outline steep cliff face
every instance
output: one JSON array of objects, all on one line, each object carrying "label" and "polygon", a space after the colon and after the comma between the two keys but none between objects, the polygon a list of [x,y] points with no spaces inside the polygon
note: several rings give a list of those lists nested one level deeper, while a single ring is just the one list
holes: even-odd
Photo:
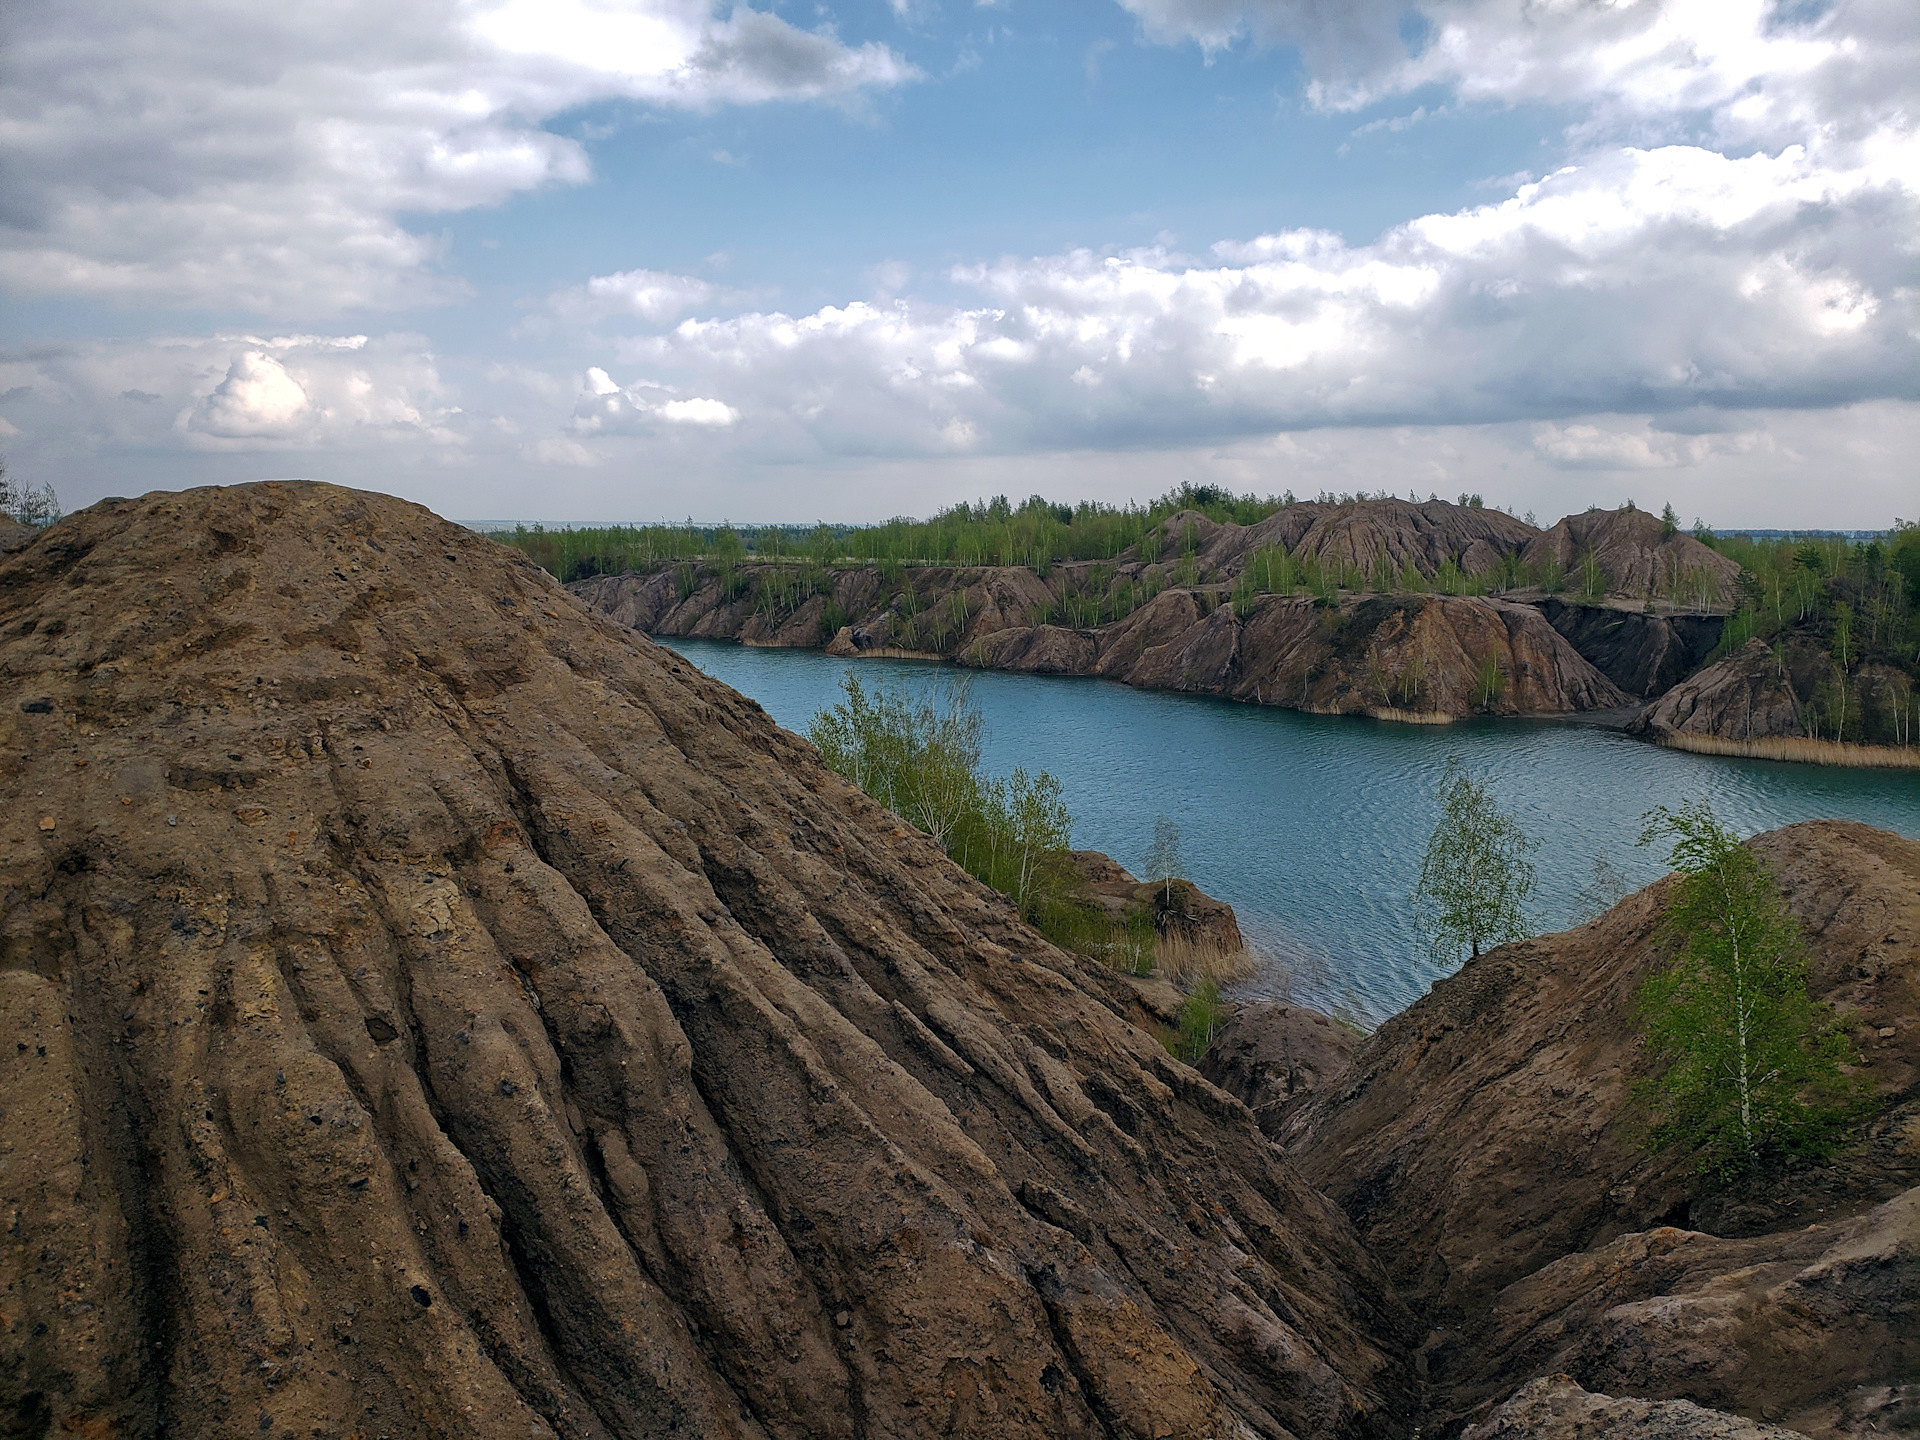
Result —
[{"label": "steep cliff face", "polygon": [[0,1094],[0,1387],[30,1433],[534,1437],[1291,1436],[1399,1434],[1415,1411],[1406,1314],[1348,1222],[1277,1157],[1244,1109],[1123,1021],[1124,988],[1060,951],[741,698],[613,620],[590,615],[530,564],[413,506],[316,484],[272,484],[101,503],[0,562],[0,895]]},{"label": "steep cliff face", "polygon": [[[929,566],[889,583],[875,570],[842,572],[827,595],[815,597],[785,619],[770,618],[747,587],[731,601],[716,580],[681,593],[672,574],[596,578],[570,587],[593,609],[646,632],[695,638],[737,638],[748,644],[824,645],[835,655],[906,653],[944,655],[963,665],[1024,673],[1101,676],[1144,688],[1183,690],[1328,713],[1406,714],[1440,718],[1469,714],[1553,714],[1616,707],[1628,700],[1532,607],[1498,599],[1419,594],[1355,596],[1328,607],[1300,597],[1262,596],[1236,607],[1220,586],[1167,589],[1118,620],[1092,627],[1032,622],[1059,599],[1032,571],[1012,566],[957,572]],[[829,601],[847,621],[839,632],[825,632],[821,618]],[[1062,583],[1071,586],[1084,567],[1062,568]]]},{"label": "steep cliff face", "polygon": [[1673,946],[1661,927],[1668,881],[1647,889],[1586,926],[1488,952],[1368,1038],[1347,1071],[1287,1114],[1280,1136],[1303,1170],[1344,1207],[1403,1288],[1431,1333],[1423,1349],[1436,1421],[1463,1419],[1538,1375],[1564,1370],[1588,1389],[1660,1399],[1680,1396],[1748,1414],[1768,1413],[1816,1435],[1864,1432],[1900,1411],[1901,1395],[1881,1392],[1920,1361],[1920,1232],[1914,1225],[1920,1143],[1920,844],[1861,825],[1811,821],[1755,839],[1806,934],[1814,993],[1834,1006],[1869,1064],[1861,1073],[1877,1105],[1862,1134],[1827,1165],[1772,1170],[1725,1185],[1709,1182],[1685,1153],[1645,1151],[1631,1086],[1648,1071],[1636,1017],[1638,987]]},{"label": "steep cliff face", "polygon": [[1663,694],[1698,669],[1719,642],[1726,618],[1719,615],[1648,614],[1643,611],[1570,603],[1551,595],[1538,602],[1541,612],[1578,652],[1627,695],[1646,700]]},{"label": "steep cliff face", "polygon": [[1011,629],[982,637],[961,654],[962,663],[1021,672],[1093,674],[1144,688],[1190,691],[1328,713],[1391,713],[1431,715],[1561,713],[1618,706],[1625,698],[1530,607],[1478,597],[1382,596],[1348,600],[1330,608],[1299,598],[1261,597],[1242,616],[1215,596],[1170,590],[1122,620],[1089,633],[1049,626]]},{"label": "steep cliff face", "polygon": [[1677,734],[1710,735],[1732,740],[1751,740],[1802,734],[1798,703],[1791,676],[1764,641],[1755,639],[1720,661],[1699,671],[1659,696],[1629,723],[1628,732],[1663,741]]},{"label": "steep cliff face", "polygon": [[1677,595],[1708,607],[1731,607],[1740,566],[1682,531],[1667,536],[1660,520],[1644,511],[1623,509],[1610,511],[1595,510],[1568,516],[1527,543],[1521,559],[1528,564],[1542,565],[1554,560],[1571,578],[1589,555],[1598,564],[1609,593],[1635,597]]}]

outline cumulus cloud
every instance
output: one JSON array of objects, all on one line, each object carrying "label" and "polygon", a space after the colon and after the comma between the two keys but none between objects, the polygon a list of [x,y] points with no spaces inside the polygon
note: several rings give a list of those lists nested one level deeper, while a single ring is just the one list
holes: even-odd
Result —
[{"label": "cumulus cloud", "polygon": [[466,444],[466,418],[442,378],[434,355],[419,335],[222,335],[95,343],[0,359],[0,388],[10,417],[40,450],[84,451],[185,449],[192,452],[315,451],[416,446],[452,451]]},{"label": "cumulus cloud", "polygon": [[1827,138],[1862,137],[1891,124],[1904,125],[1913,100],[1920,41],[1907,0],[1845,0],[1808,8],[1770,0],[1629,0],[1620,4],[1581,0],[1300,0],[1120,0],[1153,39],[1218,50],[1242,40],[1298,46],[1311,77],[1309,98],[1326,109],[1356,109],[1430,85],[1444,86],[1468,100],[1586,105],[1615,120],[1662,121],[1706,113],[1724,134],[1775,145],[1825,130]]},{"label": "cumulus cloud", "polygon": [[687,109],[778,100],[842,100],[908,80],[916,72],[881,44],[845,45],[829,31],[805,31],[770,13],[708,0],[430,0],[404,5],[357,0],[330,6],[232,6],[206,0],[72,0],[6,7],[0,25],[11,76],[0,97],[0,284],[18,295],[93,295],[166,305],[212,305],[313,313],[449,297],[459,287],[436,271],[439,242],[405,227],[400,217],[496,203],[520,191],[586,180],[590,163],[578,142],[540,128],[542,120],[583,104],[619,98]]},{"label": "cumulus cloud", "polygon": [[615,435],[644,435],[658,433],[660,424],[708,429],[732,427],[741,417],[740,412],[723,401],[703,396],[673,397],[670,390],[656,382],[642,380],[623,388],[602,367],[590,367],[585,374],[580,396],[573,410],[571,428],[576,436]]},{"label": "cumulus cloud", "polygon": [[[1618,151],[1523,186],[1501,203],[1418,218],[1358,247],[1326,232],[1292,231],[1217,246],[1205,260],[1153,249],[1104,256],[1084,251],[963,269],[952,277],[980,296],[972,306],[935,306],[906,300],[685,320],[664,334],[629,336],[618,355],[658,384],[727,395],[756,417],[756,435],[842,454],[906,454],[1208,439],[1325,425],[1495,423],[1604,412],[1689,413],[1920,397],[1920,303],[1906,261],[1885,237],[1920,230],[1920,197],[1872,167],[1826,168],[1798,147],[1734,159],[1696,146]],[[1580,438],[1563,436],[1540,450],[1570,462]]]}]

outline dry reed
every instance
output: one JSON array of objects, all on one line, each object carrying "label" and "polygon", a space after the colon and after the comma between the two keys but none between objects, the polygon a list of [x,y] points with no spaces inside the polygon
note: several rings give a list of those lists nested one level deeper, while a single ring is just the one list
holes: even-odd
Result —
[{"label": "dry reed", "polygon": [[1694,753],[1859,768],[1920,769],[1920,747],[1877,746],[1800,737],[1769,737],[1753,739],[1738,739],[1682,732],[1672,732],[1661,738],[1660,744]]},{"label": "dry reed", "polygon": [[1261,965],[1261,957],[1245,947],[1230,950],[1213,944],[1192,941],[1176,936],[1157,937],[1154,946],[1155,967],[1158,974],[1184,990],[1202,978],[1209,978],[1222,986],[1250,978]]}]

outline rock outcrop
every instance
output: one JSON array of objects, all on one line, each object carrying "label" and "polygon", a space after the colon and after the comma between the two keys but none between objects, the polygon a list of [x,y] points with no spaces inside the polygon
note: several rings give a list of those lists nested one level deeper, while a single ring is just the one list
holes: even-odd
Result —
[{"label": "rock outcrop", "polygon": [[1461,1440],[1604,1440],[1805,1440],[1796,1431],[1704,1408],[1687,1401],[1650,1401],[1589,1393],[1565,1375],[1545,1376],[1523,1388],[1482,1423],[1466,1429]]},{"label": "rock outcrop", "polygon": [[1634,717],[1627,726],[1629,732],[1665,742],[1677,735],[1707,735],[1737,741],[1801,735],[1800,711],[1791,676],[1766,643],[1755,638],[1733,653],[1675,685]]},{"label": "rock outcrop", "polygon": [[1657,1399],[1683,1397],[1752,1415],[1763,1409],[1802,1416],[1811,1433],[1849,1433],[1844,1415],[1863,1413],[1860,1389],[1911,1374],[1920,1352],[1920,1241],[1913,1190],[1920,1173],[1920,844],[1857,824],[1809,821],[1754,839],[1806,934],[1812,992],[1834,1006],[1869,1065],[1860,1073],[1878,1103],[1859,1136],[1829,1162],[1715,1183],[1678,1151],[1647,1152],[1630,1089],[1648,1071],[1636,1017],[1639,986],[1674,944],[1662,927],[1666,880],[1576,930],[1502,947],[1473,961],[1363,1043],[1347,1071],[1290,1112],[1280,1134],[1290,1154],[1347,1212],[1388,1267],[1430,1332],[1423,1350],[1433,1405],[1429,1421],[1458,1420],[1544,1370],[1565,1370],[1584,1386]]},{"label": "rock outcrop", "polygon": [[1132,912],[1149,917],[1157,940],[1228,957],[1246,949],[1232,905],[1200,890],[1192,881],[1178,878],[1157,882],[1143,882],[1101,851],[1069,851],[1086,898],[1101,908],[1112,921],[1124,925]]},{"label": "rock outcrop", "polygon": [[1252,1109],[1263,1131],[1277,1137],[1285,1134],[1288,1118],[1314,1093],[1345,1073],[1365,1036],[1361,1031],[1304,1006],[1261,1001],[1239,1007],[1198,1064],[1203,1074]]},{"label": "rock outcrop", "polygon": [[1719,615],[1647,614],[1643,610],[1571,603],[1550,595],[1537,603],[1549,622],[1580,654],[1627,695],[1644,701],[1663,694],[1700,667],[1718,644],[1726,619]]},{"label": "rock outcrop", "polygon": [[1060,951],[746,700],[614,621],[588,614],[531,563],[408,504],[317,484],[281,483],[101,502],[0,562],[0,1013],[0,1390],[25,1434],[500,1437],[1349,1436],[1405,1434],[1416,1411],[1408,1315],[1344,1216],[1296,1176],[1241,1106],[1125,1022],[1122,983]]},{"label": "rock outcrop", "polygon": [[1475,1317],[1452,1357],[1448,1408],[1463,1414],[1512,1392],[1516,1381],[1550,1372],[1572,1373],[1589,1389],[1644,1396],[1683,1397],[1703,1405],[1779,1420],[1796,1432],[1817,1435],[1884,1433],[1908,1427],[1917,1414],[1920,1385],[1907,1392],[1887,1382],[1920,1377],[1920,1322],[1912,1312],[1920,1293],[1920,1189],[1913,1189],[1856,1218],[1757,1236],[1727,1239],[1668,1226],[1625,1236],[1599,1248],[1564,1258],[1502,1291],[1489,1314]]},{"label": "rock outcrop", "polygon": [[1386,717],[1445,719],[1468,714],[1561,714],[1622,706],[1629,700],[1533,607],[1495,598],[1413,594],[1354,596],[1328,606],[1303,597],[1261,596],[1235,606],[1220,586],[1166,589],[1116,621],[1088,628],[1032,621],[1051,602],[1028,593],[1040,583],[1028,569],[997,567],[978,571],[910,570],[911,614],[903,613],[907,589],[889,588],[876,571],[844,571],[833,583],[830,599],[847,623],[829,637],[820,626],[826,598],[816,597],[785,621],[770,620],[746,590],[730,601],[716,582],[679,597],[672,574],[594,578],[571,587],[592,609],[649,633],[781,645],[825,645],[835,655],[931,654],[973,667],[1032,674],[1100,676],[1143,688],[1179,690],[1324,713],[1367,713]]},{"label": "rock outcrop", "polygon": [[1729,609],[1735,598],[1740,565],[1681,530],[1668,535],[1660,519],[1638,509],[1594,510],[1568,516],[1526,543],[1521,560],[1536,567],[1553,561],[1571,580],[1589,555],[1601,570],[1607,593],[1637,598],[1672,596],[1705,609]]}]

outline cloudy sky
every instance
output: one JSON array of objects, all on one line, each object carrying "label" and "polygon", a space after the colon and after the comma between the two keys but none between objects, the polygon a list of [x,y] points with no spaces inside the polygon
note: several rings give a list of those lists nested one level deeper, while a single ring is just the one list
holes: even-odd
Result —
[{"label": "cloudy sky", "polygon": [[298,474],[398,492],[460,519],[872,519],[996,493],[1143,500],[1187,479],[1258,491],[1472,492],[1540,517],[1629,498],[1721,524],[1872,527],[1920,514],[1920,13],[1912,0],[756,0],[763,9],[717,0],[14,0],[0,15],[0,447],[18,479],[53,482],[67,507],[155,488]]}]

